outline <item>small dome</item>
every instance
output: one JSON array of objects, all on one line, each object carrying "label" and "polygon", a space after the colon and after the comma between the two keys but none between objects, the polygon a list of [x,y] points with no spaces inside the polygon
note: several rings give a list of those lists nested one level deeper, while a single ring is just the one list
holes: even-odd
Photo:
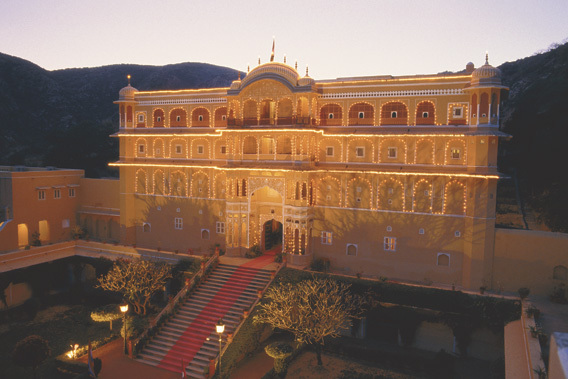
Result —
[{"label": "small dome", "polygon": [[315,80],[307,75],[298,80],[298,85],[301,86],[307,86],[315,84]]},{"label": "small dome", "polygon": [[474,63],[470,62],[469,61],[466,65],[466,73],[471,73],[473,72],[475,68]]},{"label": "small dome", "polygon": [[133,100],[134,98],[135,93],[139,91],[138,90],[130,85],[131,84],[127,84],[129,85],[123,88],[119,91],[119,100]]},{"label": "small dome", "polygon": [[501,85],[501,72],[499,69],[492,66],[488,63],[488,58],[486,55],[486,61],[484,65],[474,70],[472,74],[472,85],[487,85],[496,84]]},{"label": "small dome", "polygon": [[236,80],[232,82],[230,88],[232,90],[239,89],[241,85],[241,80]]}]

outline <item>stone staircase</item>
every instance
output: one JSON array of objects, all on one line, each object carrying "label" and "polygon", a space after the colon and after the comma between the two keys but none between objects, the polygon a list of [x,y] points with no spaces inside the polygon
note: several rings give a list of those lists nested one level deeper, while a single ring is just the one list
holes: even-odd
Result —
[{"label": "stone staircase", "polygon": [[204,371],[209,365],[210,359],[215,359],[219,352],[219,337],[215,329],[215,325],[221,318],[226,326],[223,339],[225,345],[227,333],[234,333],[241,320],[244,311],[249,310],[258,297],[258,290],[264,290],[271,277],[271,272],[267,270],[226,264],[219,264],[206,280],[167,323],[138,356],[138,361],[171,371],[181,373],[183,360],[187,377],[194,378],[205,378]]}]

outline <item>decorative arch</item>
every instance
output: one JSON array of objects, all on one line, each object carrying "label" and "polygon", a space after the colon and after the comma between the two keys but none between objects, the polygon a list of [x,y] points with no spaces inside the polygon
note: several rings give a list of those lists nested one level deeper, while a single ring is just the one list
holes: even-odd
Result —
[{"label": "decorative arch", "polygon": [[154,141],[153,145],[154,149],[154,157],[157,158],[163,158],[165,155],[164,147],[164,143],[162,138],[156,138]]},{"label": "decorative arch", "polygon": [[171,183],[170,187],[172,196],[181,197],[187,197],[187,189],[188,185],[187,180],[187,175],[183,172],[179,170],[175,170],[171,175]]},{"label": "decorative arch", "polygon": [[466,186],[462,183],[456,180],[452,180],[444,186],[443,213],[446,214],[462,215],[466,213],[466,199],[467,201],[466,192]]},{"label": "decorative arch", "polygon": [[378,188],[377,194],[378,199],[377,204],[378,209],[384,210],[399,211],[405,211],[405,194],[404,187],[403,183],[398,180],[394,178],[389,178],[380,182]]},{"label": "decorative arch", "polygon": [[478,102],[477,99],[478,99],[477,94],[473,94],[472,97],[472,117],[476,118],[478,116],[477,113],[478,110],[477,109]]},{"label": "decorative arch", "polygon": [[142,194],[147,194],[147,175],[145,170],[143,169],[139,169],[136,171],[135,178],[135,193]]},{"label": "decorative arch", "polygon": [[178,108],[174,108],[170,113],[170,127],[187,127],[187,113],[184,109]]},{"label": "decorative arch", "polygon": [[431,101],[426,100],[421,102],[417,105],[416,112],[416,125],[435,125],[436,119],[436,111],[435,104]]},{"label": "decorative arch", "polygon": [[349,108],[348,119],[348,125],[375,125],[375,113],[374,106],[367,102],[360,102],[355,104],[354,104]]},{"label": "decorative arch", "polygon": [[214,127],[226,127],[227,125],[227,107],[219,107],[215,109],[214,114],[215,123],[214,121]]},{"label": "decorative arch", "polygon": [[[407,144],[405,140],[401,138],[386,138],[381,140],[379,144],[379,152],[378,157],[379,163],[407,163]],[[392,148],[396,148],[394,158],[391,154],[392,152],[391,150]]]},{"label": "decorative arch", "polygon": [[214,192],[213,197],[217,199],[225,199],[227,195],[226,193],[226,189],[230,186],[230,181],[228,185],[226,174],[225,172],[220,172],[214,176]]},{"label": "decorative arch", "polygon": [[128,123],[132,123],[133,119],[133,109],[131,105],[128,105],[127,108],[126,113],[127,117],[127,121]]},{"label": "decorative arch", "polygon": [[258,105],[256,101],[252,99],[246,99],[243,104],[243,125],[258,125],[258,120],[259,114]]},{"label": "decorative arch", "polygon": [[288,97],[284,97],[278,101],[277,114],[277,125],[293,125],[293,113],[294,113],[292,100]]},{"label": "decorative arch", "polygon": [[338,178],[334,177],[328,175],[318,181],[317,185],[316,194],[316,201],[318,205],[341,207],[342,187],[341,183]]},{"label": "decorative arch", "polygon": [[228,144],[227,139],[223,138],[216,138],[214,144],[214,158],[217,159],[227,159],[228,149]]},{"label": "decorative arch", "polygon": [[481,94],[480,101],[480,113],[479,117],[488,117],[489,109],[489,96],[487,92],[485,92]]},{"label": "decorative arch", "polygon": [[138,157],[146,157],[147,155],[147,143],[145,138],[139,138],[136,140],[135,147],[135,156]]},{"label": "decorative arch", "polygon": [[160,108],[158,108],[153,110],[153,127],[165,127],[165,117],[164,110]]},{"label": "decorative arch", "polygon": [[257,138],[254,136],[245,136],[243,139],[243,145],[242,150],[243,154],[258,154],[258,145]]},{"label": "decorative arch", "polygon": [[288,135],[283,135],[276,138],[276,153],[279,154],[292,154],[292,146],[291,139]]},{"label": "decorative arch", "polygon": [[192,175],[191,180],[191,187],[190,192],[192,197],[204,198],[205,197],[210,197],[209,188],[209,176],[205,173],[203,171],[199,170]]},{"label": "decorative arch", "polygon": [[449,139],[446,144],[444,164],[447,165],[456,165],[454,164],[460,165],[466,163],[466,144],[465,140],[461,139]]},{"label": "decorative arch", "polygon": [[342,125],[342,120],[343,114],[342,116],[343,111],[342,106],[336,103],[329,103],[322,106],[319,113],[320,115],[320,125],[325,126],[338,126]]},{"label": "decorative arch", "polygon": [[383,104],[381,108],[381,116],[380,125],[408,125],[408,110],[407,105],[400,101],[392,101]]},{"label": "decorative arch", "polygon": [[372,209],[372,185],[367,179],[363,178],[352,178],[347,184],[346,197],[345,201],[346,207],[351,208],[361,208]]},{"label": "decorative arch", "polygon": [[[348,139],[347,154],[347,162],[361,162],[362,160],[367,161],[372,161],[375,154],[375,148],[374,144],[371,139],[367,138],[359,137],[359,138]],[[358,152],[357,149],[363,147],[363,156],[358,156]]]},{"label": "decorative arch", "polygon": [[179,138],[175,138],[170,141],[170,157],[176,157],[178,158],[183,157],[187,157],[188,148],[187,144],[187,140]]},{"label": "decorative arch", "polygon": [[207,108],[203,107],[198,107],[192,110],[192,119],[191,126],[194,127],[209,127],[210,125],[210,112]]},{"label": "decorative arch", "polygon": [[414,184],[413,193],[413,206],[412,208],[413,212],[432,213],[432,184],[425,179],[422,179]]},{"label": "decorative arch", "polygon": [[153,191],[154,195],[165,195],[168,193],[167,189],[167,185],[164,172],[159,169],[153,172]]},{"label": "decorative arch", "polygon": [[433,140],[428,138],[420,138],[416,143],[414,161],[415,164],[434,164],[435,158],[435,144]]},{"label": "decorative arch", "polygon": [[190,158],[204,159],[208,159],[210,156],[210,143],[208,139],[202,138],[192,139],[190,146]]}]

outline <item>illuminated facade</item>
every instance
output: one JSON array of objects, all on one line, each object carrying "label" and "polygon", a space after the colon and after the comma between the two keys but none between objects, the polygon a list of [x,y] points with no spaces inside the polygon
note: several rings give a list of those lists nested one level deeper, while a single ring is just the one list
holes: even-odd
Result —
[{"label": "illuminated facade", "polygon": [[493,267],[497,165],[499,104],[505,87],[501,84],[500,71],[487,63],[476,70],[470,62],[462,73],[394,77],[384,76],[315,80],[285,63],[271,62],[259,65],[228,88],[141,92],[129,85],[120,91],[118,103],[120,110],[120,160],[112,165],[120,167],[120,222],[123,242],[144,247],[181,251],[205,252],[218,243],[231,255],[241,255],[255,243],[265,248],[280,241],[291,263],[305,263],[314,258],[328,258],[337,270],[409,280],[455,283],[472,289],[491,279]]}]

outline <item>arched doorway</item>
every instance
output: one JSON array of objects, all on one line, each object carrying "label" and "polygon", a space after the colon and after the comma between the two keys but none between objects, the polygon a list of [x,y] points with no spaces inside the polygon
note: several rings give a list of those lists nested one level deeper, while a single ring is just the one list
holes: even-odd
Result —
[{"label": "arched doorway", "polygon": [[282,242],[282,223],[273,219],[272,220],[266,221],[263,226],[262,241],[262,247],[261,245],[263,251],[276,250],[281,250]]}]

